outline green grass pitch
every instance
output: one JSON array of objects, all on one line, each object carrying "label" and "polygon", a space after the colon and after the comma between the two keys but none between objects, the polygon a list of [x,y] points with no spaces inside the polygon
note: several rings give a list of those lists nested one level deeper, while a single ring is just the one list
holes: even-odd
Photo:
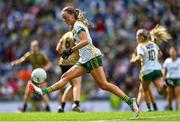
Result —
[{"label": "green grass pitch", "polygon": [[79,122],[77,121],[86,122],[96,122],[94,121],[101,122],[121,122],[119,121],[129,122],[133,121],[134,122],[146,122],[150,121],[154,122],[159,121],[157,122],[164,121],[168,122],[173,121],[180,122],[180,111],[161,111],[159,112],[142,112],[140,113],[138,118],[134,118],[132,112],[93,112],[77,113],[73,112],[63,113],[55,113],[37,112],[29,113],[31,112],[23,113],[1,113],[0,116],[0,121],[19,121],[23,122],[28,121],[58,121],[65,122],[67,121],[72,122],[72,121]]}]

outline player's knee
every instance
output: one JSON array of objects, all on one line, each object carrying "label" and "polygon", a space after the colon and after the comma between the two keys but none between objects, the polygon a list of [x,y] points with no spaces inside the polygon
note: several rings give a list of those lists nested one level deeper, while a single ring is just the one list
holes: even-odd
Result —
[{"label": "player's knee", "polygon": [[158,93],[161,95],[164,95],[166,92],[166,90],[162,88],[160,89],[158,89]]},{"label": "player's knee", "polygon": [[109,87],[108,88],[108,83],[101,83],[103,84],[99,84],[99,87],[102,89],[107,91]]}]

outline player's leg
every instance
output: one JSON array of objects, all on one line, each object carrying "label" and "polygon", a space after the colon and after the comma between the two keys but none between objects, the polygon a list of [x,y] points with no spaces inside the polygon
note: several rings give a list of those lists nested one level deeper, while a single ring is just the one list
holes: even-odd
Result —
[{"label": "player's leg", "polygon": [[165,86],[163,77],[159,77],[161,78],[156,78],[158,79],[154,80],[154,84],[158,91],[160,95],[166,94],[166,88],[168,87]]},{"label": "player's leg", "polygon": [[149,112],[150,110],[151,112],[151,107],[149,99],[146,98],[149,98],[149,94],[146,95],[148,96],[145,96],[144,91],[142,85],[142,84],[141,82],[138,93],[137,101],[138,107],[142,101],[143,97],[145,101]]},{"label": "player's leg", "polygon": [[137,105],[139,106],[142,101],[144,97],[144,91],[143,90],[142,83],[140,83],[138,92],[137,101]]},{"label": "player's leg", "polygon": [[167,90],[167,96],[168,104],[168,108],[169,110],[173,110],[172,106],[172,102],[173,98],[174,88],[172,87],[168,87]]},{"label": "player's leg", "polygon": [[149,92],[145,98],[143,87],[142,84],[142,82],[139,87],[138,95],[137,100],[137,102],[138,106],[139,106],[144,96],[144,99],[146,103],[148,110],[149,111],[153,110],[151,108],[150,101],[151,101],[153,105],[155,110],[156,109],[157,109],[156,103],[154,102],[152,102],[152,99],[155,99],[154,96],[153,97],[150,89],[149,89],[148,93]]},{"label": "player's leg", "polygon": [[71,80],[72,81],[73,91],[73,97],[74,103],[72,107],[72,110],[75,111],[80,112],[81,111],[80,108],[80,98],[81,84],[81,77],[78,77]]},{"label": "player's leg", "polygon": [[142,85],[143,87],[145,100],[147,105],[148,111],[151,111],[151,104],[149,103],[151,103],[150,88],[149,87],[152,81],[154,76],[154,72],[149,72],[151,73],[145,74],[142,76],[142,82],[143,80]]},{"label": "player's leg", "polygon": [[60,80],[54,84],[49,87],[45,88],[41,90],[41,89],[32,84],[29,86],[32,92],[36,92],[42,95],[51,93],[51,92],[61,89],[63,86],[74,78],[79,77],[85,73],[86,71],[86,69],[80,66],[74,66],[67,71],[67,72],[62,75]]},{"label": "player's leg", "polygon": [[162,72],[161,70],[156,70],[153,72],[153,76],[152,80],[159,93],[159,94],[164,95],[162,94],[166,94],[166,90],[167,86],[166,87],[165,83]]},{"label": "player's leg", "polygon": [[[72,85],[68,84],[65,86],[67,88],[63,88],[63,89],[59,91],[58,96],[59,94],[59,100],[61,103],[62,104],[58,106],[58,112],[64,112],[64,110],[66,103],[67,99],[73,94],[71,94],[72,92]],[[62,65],[60,66],[62,73],[62,74],[66,73],[72,66],[73,65]]]},{"label": "player's leg", "polygon": [[123,99],[132,109],[135,113],[135,116],[138,116],[138,113],[139,111],[136,103],[137,102],[127,96],[120,88],[113,84],[108,82],[106,79],[104,71],[102,66],[97,68],[96,68],[91,71],[91,74],[96,81],[97,85],[102,89],[108,91],[109,91]]},{"label": "player's leg", "polygon": [[29,91],[29,87],[28,86],[30,82],[31,84],[31,81],[29,80],[26,86],[25,91],[23,98],[23,106],[22,111],[25,112],[27,108],[27,103],[31,94]]},{"label": "player's leg", "polygon": [[149,88],[146,95],[145,94],[145,99],[148,110],[146,111],[152,111],[151,104],[151,98],[149,93],[150,89],[151,88]]},{"label": "player's leg", "polygon": [[[50,111],[49,100],[49,99],[48,95],[43,95],[45,96],[42,96],[43,101],[45,104],[46,105],[45,108],[46,111]],[[43,88],[47,87],[47,82],[43,82],[45,83],[40,84],[40,87]]]},{"label": "player's leg", "polygon": [[51,111],[50,108],[49,103],[49,99],[48,95],[44,95],[43,97],[42,95],[43,101],[44,102],[46,106],[45,107],[45,111]]},{"label": "player's leg", "polygon": [[151,89],[149,89],[149,95],[151,102],[153,106],[153,110],[157,111],[158,110],[156,102],[156,98],[154,96],[151,91]]},{"label": "player's leg", "polygon": [[147,105],[148,111],[151,111],[150,100],[151,102],[149,94],[149,88],[150,82],[148,81],[144,81],[143,80],[142,85],[144,92],[144,97]]},{"label": "player's leg", "polygon": [[176,104],[176,110],[179,110],[180,98],[180,80],[179,79],[177,80],[175,86],[176,84],[175,90]]},{"label": "player's leg", "polygon": [[64,112],[64,107],[65,109],[66,102],[71,95],[72,97],[72,93],[73,89],[72,85],[68,85],[68,86],[65,90],[60,101],[61,101],[61,104],[58,108],[58,112]]},{"label": "player's leg", "polygon": [[49,92],[48,91],[47,89],[47,93],[48,93],[54,91],[55,91],[62,88],[65,84],[75,78],[79,77],[85,73],[86,71],[83,67],[75,66],[71,68],[70,67],[70,71],[69,69],[66,73],[63,74],[60,80],[56,83],[49,87],[47,88],[49,88]]}]

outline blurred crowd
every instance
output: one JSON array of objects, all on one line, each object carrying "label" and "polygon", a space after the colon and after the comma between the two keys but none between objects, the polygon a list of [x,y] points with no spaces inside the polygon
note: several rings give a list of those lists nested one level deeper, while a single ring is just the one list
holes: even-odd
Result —
[{"label": "blurred crowd", "polygon": [[[137,95],[138,85],[139,84],[138,77],[139,69],[134,65],[130,63],[131,55],[137,44],[135,37],[137,29],[142,28],[150,30],[158,24],[166,26],[173,37],[172,44],[180,47],[180,0],[1,0],[0,3],[0,74],[0,100],[22,100],[23,89],[30,75],[31,68],[28,63],[13,67],[10,64],[11,61],[22,56],[25,52],[29,51],[29,43],[35,39],[39,41],[42,53],[43,51],[54,65],[51,68],[48,72],[48,81],[50,85],[61,77],[61,72],[58,66],[57,61],[59,57],[55,50],[55,48],[61,36],[68,31],[67,25],[63,22],[60,14],[63,7],[70,5],[83,10],[85,12],[85,16],[94,24],[94,27],[90,29],[91,36],[96,47],[100,48],[103,54],[103,60],[104,68],[108,77],[108,79],[125,90],[128,95],[132,97]],[[87,98],[97,97],[98,98],[106,98],[108,94],[96,87],[95,82],[92,82],[92,78],[85,74],[83,81],[82,95]],[[164,54],[164,58],[168,57],[167,53],[168,45],[163,43],[160,47]]]}]

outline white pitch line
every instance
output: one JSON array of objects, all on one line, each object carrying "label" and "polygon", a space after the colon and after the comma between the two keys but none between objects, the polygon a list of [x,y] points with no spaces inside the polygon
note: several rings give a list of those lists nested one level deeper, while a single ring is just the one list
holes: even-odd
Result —
[{"label": "white pitch line", "polygon": [[[131,121],[136,122],[142,122],[153,121],[151,120],[138,120],[138,118],[130,119],[131,120],[127,119],[123,119],[122,117],[122,120],[120,119],[104,120],[90,121],[85,121],[88,122],[133,122]],[[155,118],[170,117],[175,117],[180,116],[180,114],[174,114],[176,115],[171,114],[173,115],[164,115],[149,117],[138,117],[141,119],[151,119]],[[180,120],[178,121],[174,120],[176,121],[172,120],[163,120],[161,121],[161,120],[157,122],[179,122]]]},{"label": "white pitch line", "polygon": [[175,117],[180,116],[180,114],[174,114],[170,115],[162,115],[149,117],[139,117],[142,118],[155,118],[168,117]]}]

